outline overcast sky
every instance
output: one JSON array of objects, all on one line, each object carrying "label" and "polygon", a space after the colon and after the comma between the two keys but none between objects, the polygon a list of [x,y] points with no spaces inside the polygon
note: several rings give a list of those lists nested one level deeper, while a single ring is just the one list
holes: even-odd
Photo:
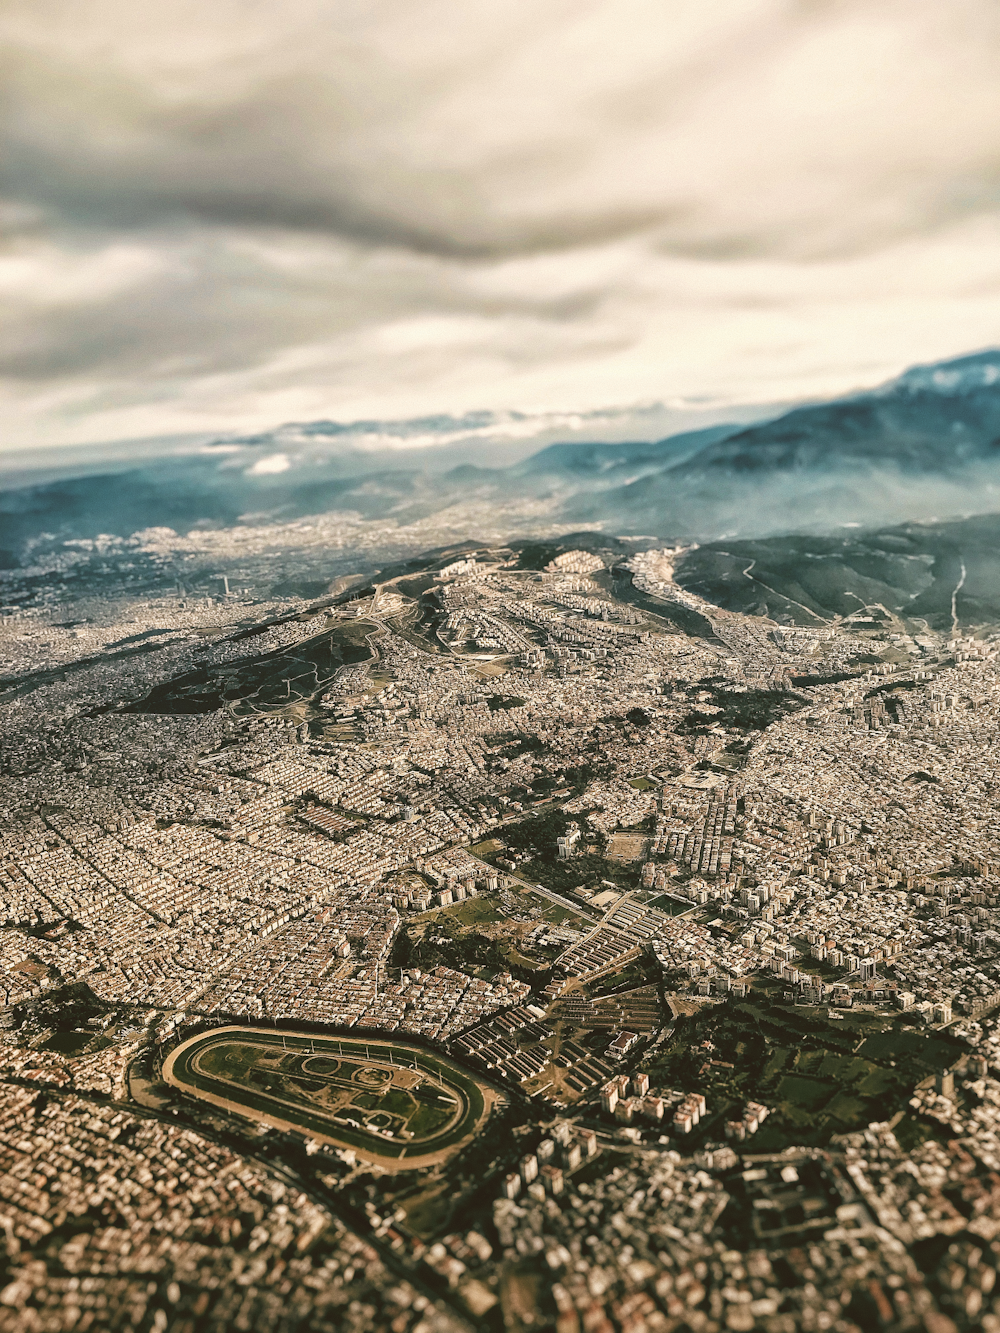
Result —
[{"label": "overcast sky", "polygon": [[993,0],[253,0],[72,0],[6,0],[0,12],[0,375],[2,447],[269,427],[288,420],[394,418],[482,408],[565,413],[653,403],[707,405],[794,400],[876,383],[909,364],[1000,343],[1000,9]]}]

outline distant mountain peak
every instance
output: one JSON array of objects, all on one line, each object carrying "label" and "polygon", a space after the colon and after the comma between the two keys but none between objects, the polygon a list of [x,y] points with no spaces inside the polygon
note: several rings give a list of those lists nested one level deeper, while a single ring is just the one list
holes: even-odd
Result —
[{"label": "distant mountain peak", "polygon": [[773,420],[747,428],[707,446],[671,470],[668,486],[683,478],[694,484],[725,473],[733,479],[798,474],[800,487],[807,475],[814,479],[839,471],[855,475],[878,468],[914,475],[952,475],[972,464],[995,466],[1000,438],[1000,349],[989,349],[950,360],[913,368],[876,390],[797,408]]},{"label": "distant mountain peak", "polygon": [[880,397],[903,392],[932,392],[947,396],[957,395],[1000,384],[1000,348],[993,348],[945,361],[912,367],[900,376],[873,392]]}]

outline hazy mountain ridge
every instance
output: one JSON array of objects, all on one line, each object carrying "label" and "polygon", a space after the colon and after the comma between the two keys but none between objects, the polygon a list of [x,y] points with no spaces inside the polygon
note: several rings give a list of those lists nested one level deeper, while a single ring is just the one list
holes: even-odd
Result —
[{"label": "hazy mountain ridge", "polygon": [[[798,531],[829,532],[843,525],[878,527],[895,522],[967,515],[1000,505],[1000,352],[995,349],[931,366],[917,367],[876,390],[832,402],[798,408],[768,422],[735,429],[682,461],[600,497],[602,503],[632,529],[702,539],[724,536],[753,537]],[[574,519],[596,521],[598,511],[586,501],[570,506]]]},{"label": "hazy mountain ridge", "polygon": [[777,469],[804,469],[846,465],[869,466],[890,463],[905,471],[944,471],[971,461],[993,461],[1000,447],[1000,351],[992,351],[931,367],[917,367],[877,391],[826,404],[796,409],[774,421],[740,430],[710,445],[674,469],[678,476],[697,475],[711,469],[741,473]]},{"label": "hazy mountain ridge", "polygon": [[[1000,509],[1000,349],[915,368],[876,390],[828,403],[800,407],[765,422],[714,425],[645,442],[555,441],[511,463],[508,440],[489,443],[488,432],[525,425],[519,414],[476,413],[392,422],[292,424],[263,435],[218,441],[195,452],[0,492],[0,546],[5,567],[15,568],[40,539],[56,543],[168,527],[181,534],[200,529],[293,522],[314,515],[343,513],[400,524],[428,521],[447,512],[449,537],[465,525],[471,539],[484,504],[546,516],[545,522],[683,540],[746,539],[796,532],[831,532],[844,525],[872,527]],[[385,441],[424,438],[429,434],[442,442],[435,447],[389,448]],[[368,445],[358,448],[362,426]]]},{"label": "hazy mountain ridge", "polygon": [[441,452],[421,449],[419,458],[401,451],[365,452],[348,447],[331,449],[325,457],[271,471],[258,469],[276,443],[272,436],[221,444],[193,455],[150,463],[131,469],[69,478],[0,492],[0,545],[7,568],[17,564],[26,546],[42,532],[62,540],[88,539],[104,533],[123,537],[149,527],[169,527],[181,533],[197,527],[231,527],[243,520],[284,522],[331,511],[351,511],[371,519],[393,516],[404,523],[475,498],[501,497],[506,501],[547,499],[558,510],[579,491],[602,495],[636,476],[659,471],[694,452],[702,442],[713,442],[738,427],[720,425],[651,442],[615,443],[565,443],[548,446],[522,462],[506,467],[489,467],[472,461],[448,468],[454,456],[450,445]]},{"label": "hazy mountain ridge", "polygon": [[516,475],[565,475],[620,480],[619,474],[625,469],[648,468],[658,470],[675,467],[687,458],[700,456],[700,451],[730,436],[740,427],[727,424],[676,434],[657,441],[614,443],[571,443],[550,445],[509,470]]}]

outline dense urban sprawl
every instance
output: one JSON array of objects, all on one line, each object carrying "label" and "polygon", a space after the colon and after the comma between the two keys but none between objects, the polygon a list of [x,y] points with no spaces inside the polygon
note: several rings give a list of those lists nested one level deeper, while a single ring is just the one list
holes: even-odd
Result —
[{"label": "dense urban sprawl", "polygon": [[[0,1330],[392,1329],[396,1333],[484,1327],[575,1333],[823,1329],[1000,1330],[1000,1292],[993,1293],[1000,1239],[1000,630],[920,627],[881,605],[812,625],[725,612],[673,583],[675,550],[657,548],[622,561],[594,549],[462,550],[313,602],[231,595],[125,598],[91,616],[5,614],[0,845],[0,1145]],[[219,1113],[163,1083],[163,1059],[192,1035],[232,1025],[263,1031],[393,1037],[458,1061],[498,1094],[487,1128],[417,1176],[320,1135]]]}]

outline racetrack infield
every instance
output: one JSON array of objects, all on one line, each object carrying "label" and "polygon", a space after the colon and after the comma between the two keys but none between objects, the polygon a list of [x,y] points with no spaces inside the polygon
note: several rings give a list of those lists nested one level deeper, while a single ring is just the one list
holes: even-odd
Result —
[{"label": "racetrack infield", "polygon": [[361,1157],[396,1171],[436,1165],[449,1157],[478,1132],[499,1094],[444,1056],[402,1041],[335,1037],[233,1026],[202,1033],[185,1041],[169,1055],[162,1070],[165,1081],[190,1096],[233,1113],[280,1129],[298,1132],[319,1142],[352,1149]]}]

